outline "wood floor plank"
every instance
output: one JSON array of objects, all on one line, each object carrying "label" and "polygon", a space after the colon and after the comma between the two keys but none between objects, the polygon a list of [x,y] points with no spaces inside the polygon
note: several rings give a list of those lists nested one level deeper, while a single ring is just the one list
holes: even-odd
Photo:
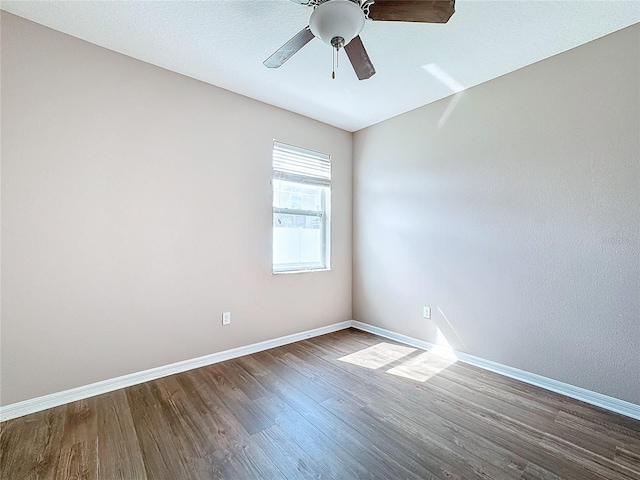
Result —
[{"label": "wood floor plank", "polygon": [[239,472],[236,471],[230,460],[230,454],[219,451],[199,459],[191,466],[194,469],[196,478],[203,479],[238,479],[242,478]]},{"label": "wood floor plank", "polygon": [[62,447],[58,462],[59,462],[55,478],[61,480],[73,479],[82,480],[90,480],[98,478],[97,449],[97,443],[95,439],[91,440],[77,442],[69,446]]},{"label": "wood floor plank", "polygon": [[272,426],[273,422],[245,395],[243,391],[236,386],[235,381],[231,375],[231,370],[227,371],[225,366],[217,364],[201,369],[202,373],[215,388],[220,400],[226,405],[233,415],[249,434],[256,433],[261,430]]},{"label": "wood floor plank", "polygon": [[624,466],[629,469],[636,474],[638,479],[640,479],[640,449],[634,452],[631,448],[627,448],[618,446],[615,453],[614,460],[617,464]]},{"label": "wood floor plank", "polygon": [[184,458],[176,445],[169,421],[165,417],[166,409],[162,407],[153,392],[157,387],[153,381],[126,388],[126,393],[137,436],[141,449],[147,477],[152,478],[193,478],[185,467]]},{"label": "wood floor plank", "polygon": [[205,428],[190,396],[188,396],[174,375],[156,380],[152,390],[154,397],[163,413],[162,415],[172,434],[178,451],[183,462],[189,463],[193,461],[206,456],[215,451],[215,447],[209,440],[208,433]]},{"label": "wood floor plank", "polygon": [[358,396],[351,394],[354,386],[344,374],[337,374],[332,368],[318,369],[315,365],[304,360],[294,353],[293,347],[283,354],[271,353],[273,357],[284,365],[276,371],[285,372],[286,378],[291,379],[292,373],[290,369],[292,369],[307,377],[303,382],[307,384],[311,381],[311,385],[323,392],[323,397],[319,401],[323,401],[332,396],[348,396],[352,401],[357,402],[364,406],[366,403],[360,401]]},{"label": "wood floor plank", "polygon": [[573,412],[561,411],[556,418],[556,422],[566,426],[575,431],[585,431],[602,437],[609,438],[618,444],[624,444],[640,448],[640,429],[636,431],[635,429],[615,423],[610,423],[603,421],[598,417],[586,418]]},{"label": "wood floor plank", "polygon": [[0,426],[0,476],[1,480],[32,478],[47,480],[54,479],[57,471],[67,409],[67,404],[47,410],[4,422]]},{"label": "wood floor plank", "polygon": [[257,444],[252,437],[247,437],[245,445],[234,451],[230,456],[230,461],[240,478],[272,480],[278,480],[286,477],[279,466],[275,464],[272,458]]},{"label": "wood floor plank", "polygon": [[226,453],[235,449],[237,445],[241,444],[246,432],[227,408],[216,393],[215,385],[211,384],[200,369],[187,372],[183,375],[176,376],[177,381],[190,400],[196,413],[193,414],[195,423],[201,430],[198,436],[205,438],[215,450]]},{"label": "wood floor plank", "polygon": [[545,469],[534,464],[531,463],[527,465],[521,477],[521,480],[567,480]]},{"label": "wood floor plank", "polygon": [[[256,443],[237,420],[231,411],[219,398],[214,385],[210,384],[200,369],[188,372],[184,375],[177,375],[176,379],[190,399],[196,411],[193,415],[197,423],[207,437],[207,443],[216,450],[195,463],[195,468],[198,473],[198,478],[209,478],[220,474],[222,478],[235,478],[228,475],[230,471],[236,472],[239,478],[251,478],[276,479],[282,478],[283,474],[271,459]],[[209,476],[202,477],[203,472],[208,472]]]},{"label": "wood floor plank", "polygon": [[449,455],[445,448],[433,442],[425,442],[420,439],[406,434],[401,430],[381,421],[377,418],[369,415],[361,409],[351,405],[341,399],[332,398],[323,402],[323,406],[336,415],[347,419],[350,427],[373,439],[384,439],[384,443],[380,442],[375,444],[378,448],[382,449],[399,463],[410,465],[413,472],[421,476],[431,474],[436,476],[460,480],[486,478],[487,477],[473,470],[468,461],[458,462]]},{"label": "wood floor plank", "polygon": [[343,449],[336,446],[324,433],[317,429],[273,393],[269,393],[254,377],[236,362],[229,362],[227,365],[234,374],[234,382],[237,387],[244,391],[250,390],[261,394],[253,401],[271,418],[273,424],[278,424],[292,437],[295,442],[316,460],[321,460],[328,474],[335,478],[373,478],[369,472],[357,462]]},{"label": "wood floor plank", "polygon": [[147,480],[142,454],[136,434],[133,420],[124,390],[118,390],[112,393],[96,397],[98,440],[99,472],[98,478],[103,479],[123,480],[134,479]]},{"label": "wood floor plank", "polygon": [[570,442],[551,435],[545,435],[540,442],[545,451],[555,456],[578,463],[585,468],[590,471],[605,478],[617,480],[638,480],[637,472],[635,472],[623,465],[607,459],[596,454],[576,446]]},{"label": "wood floor plank", "polygon": [[329,475],[334,478],[342,479],[361,478],[379,478],[353,456],[349,451],[344,449],[344,445],[340,445],[333,442],[330,435],[326,434],[316,427],[276,395],[271,395],[257,400],[266,412],[273,416],[275,424],[279,425],[297,444],[316,460],[321,462]]},{"label": "wood floor plank", "polygon": [[96,398],[94,397],[68,404],[65,417],[65,425],[60,447],[60,453],[55,478],[61,480],[72,478],[87,480],[98,479],[99,474],[98,443],[98,424],[96,404]]},{"label": "wood floor plank", "polygon": [[[473,458],[477,461],[487,462],[501,473],[500,477],[507,478],[520,478],[528,462],[521,457],[477,435],[425,410],[420,416],[401,414],[396,409],[388,407],[388,402],[375,402],[362,410],[369,415],[391,423],[396,428],[403,430],[407,434],[420,440],[425,444],[436,442],[452,450],[465,454],[465,458]],[[488,450],[493,453],[489,456],[485,455]]]},{"label": "wood floor plank", "polygon": [[329,479],[340,480],[340,478],[331,477],[322,464],[310,455],[292,439],[290,435],[279,426],[274,424],[273,426],[255,433],[252,437],[261,447],[271,455],[284,473],[287,478],[294,479],[298,478],[303,479]]},{"label": "wood floor plank", "polygon": [[253,400],[269,395],[270,393],[251,375],[232,361],[225,362],[225,365],[228,369],[230,376],[235,379],[235,383],[240,390],[245,394],[248,399]]},{"label": "wood floor plank", "polygon": [[640,480],[640,422],[462,363],[357,330],[348,329],[178,374],[1,423],[0,428],[0,476],[1,480],[106,479],[156,480],[223,479],[233,480],[323,478],[333,480],[372,479],[629,480]]},{"label": "wood floor plank", "polygon": [[302,374],[294,369],[289,368],[280,362],[272,355],[268,352],[261,352],[255,355],[255,359],[264,365],[266,369],[278,375],[283,376],[283,372],[286,372],[285,376],[288,383],[292,385],[310,398],[319,403],[329,398],[329,394],[326,388],[317,388],[320,387],[326,387],[326,385],[320,385],[320,381],[316,382],[312,375],[308,375]]}]

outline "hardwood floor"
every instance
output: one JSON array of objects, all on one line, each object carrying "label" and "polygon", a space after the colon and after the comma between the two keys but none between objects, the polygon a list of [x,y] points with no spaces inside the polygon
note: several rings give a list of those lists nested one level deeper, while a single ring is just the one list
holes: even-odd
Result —
[{"label": "hardwood floor", "polygon": [[349,329],[120,390],[13,420],[0,424],[1,479],[242,479],[348,479],[355,478],[396,479],[578,479],[640,479],[640,422],[431,353],[427,353],[364,332]]}]

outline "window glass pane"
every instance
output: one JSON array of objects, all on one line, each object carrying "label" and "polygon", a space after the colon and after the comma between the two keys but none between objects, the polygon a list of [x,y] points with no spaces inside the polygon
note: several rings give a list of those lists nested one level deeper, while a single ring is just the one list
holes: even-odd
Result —
[{"label": "window glass pane", "polygon": [[274,179],[273,184],[273,207],[302,210],[319,211],[323,210],[322,201],[322,193],[327,187],[298,183]]},{"label": "window glass pane", "polygon": [[274,216],[274,228],[296,228],[317,229],[321,229],[322,217],[320,216],[295,214],[275,213]]},{"label": "window glass pane", "polygon": [[273,236],[273,264],[279,269],[285,269],[289,266],[312,267],[310,266],[323,267],[324,263],[323,253],[324,249],[324,233],[322,229],[322,216],[274,213]]}]

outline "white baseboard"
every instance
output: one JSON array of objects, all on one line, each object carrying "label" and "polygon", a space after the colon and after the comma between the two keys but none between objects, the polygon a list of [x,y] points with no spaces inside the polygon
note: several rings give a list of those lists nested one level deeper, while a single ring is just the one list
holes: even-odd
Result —
[{"label": "white baseboard", "polygon": [[425,350],[430,350],[436,346],[432,343],[401,334],[379,327],[358,321],[352,320],[351,325],[354,328],[364,331],[386,338]]},{"label": "white baseboard", "polygon": [[[159,378],[288,344],[351,327],[422,349],[429,350],[435,346],[431,343],[368,324],[350,320],[310,330],[216,353],[155,368],[39,397],[0,407],[0,422],[116,390]],[[518,369],[460,352],[454,352],[460,361],[548,390],[636,419],[640,420],[640,405],[635,404]]]},{"label": "white baseboard", "polygon": [[[456,357],[463,362],[551,391],[600,407],[607,410],[640,420],[640,405],[635,404],[612,397],[535,374],[460,352],[455,352]],[[422,349],[429,350],[435,346],[431,343],[361,322],[351,321],[351,327]]]},{"label": "white baseboard", "polygon": [[350,320],[318,328],[216,353],[138,372],[47,395],[0,407],[0,422],[15,418],[65,404],[138,384],[170,375],[205,366],[281,346],[313,337],[330,333],[350,327],[352,322]]}]

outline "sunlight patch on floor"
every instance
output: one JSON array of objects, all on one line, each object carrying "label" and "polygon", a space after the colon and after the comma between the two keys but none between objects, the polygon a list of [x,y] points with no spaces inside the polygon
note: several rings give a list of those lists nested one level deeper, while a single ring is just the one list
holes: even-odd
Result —
[{"label": "sunlight patch on floor", "polygon": [[377,369],[396,361],[412,353],[417,351],[417,349],[409,347],[391,344],[382,342],[378,344],[339,358],[338,360],[371,369]]},{"label": "sunlight patch on floor", "polygon": [[435,346],[434,348],[408,360],[399,365],[388,370],[387,373],[417,381],[424,382],[455,363],[457,359],[452,349],[446,346]]}]

